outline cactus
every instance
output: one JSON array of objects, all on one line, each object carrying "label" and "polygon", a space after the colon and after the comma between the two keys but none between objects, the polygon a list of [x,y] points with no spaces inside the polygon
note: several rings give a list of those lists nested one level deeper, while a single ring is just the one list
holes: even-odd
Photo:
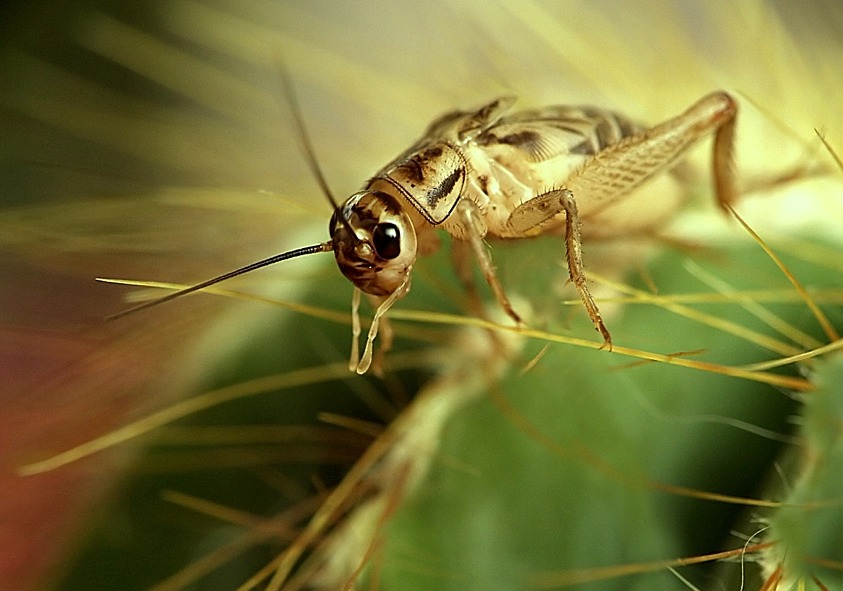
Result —
[{"label": "cactus", "polygon": [[817,363],[810,373],[814,388],[803,396],[801,410],[797,418],[799,445],[791,451],[792,461],[786,478],[780,484],[780,506],[767,518],[769,523],[762,536],[772,544],[762,555],[762,564],[767,580],[776,582],[781,590],[803,585],[829,589],[838,588],[843,582],[843,477],[843,388],[843,356],[838,353]]}]

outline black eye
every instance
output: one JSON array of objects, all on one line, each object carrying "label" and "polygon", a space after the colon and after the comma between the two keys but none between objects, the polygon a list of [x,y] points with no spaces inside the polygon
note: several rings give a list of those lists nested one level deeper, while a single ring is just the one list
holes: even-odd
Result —
[{"label": "black eye", "polygon": [[378,256],[383,259],[395,259],[400,253],[400,234],[398,229],[394,224],[388,223],[380,223],[375,228],[373,234],[373,245]]}]

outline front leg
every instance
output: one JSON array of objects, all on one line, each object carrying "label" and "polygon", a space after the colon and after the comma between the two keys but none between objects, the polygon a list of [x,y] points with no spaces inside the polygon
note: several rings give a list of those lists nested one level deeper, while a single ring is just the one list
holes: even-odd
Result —
[{"label": "front leg", "polygon": [[462,199],[457,206],[456,210],[466,231],[471,245],[483,273],[499,304],[512,319],[519,325],[523,323],[520,317],[514,310],[510,302],[498,280],[489,254],[483,239],[486,233],[485,225],[480,218],[480,213],[474,203],[467,199]]},{"label": "front leg", "polygon": [[483,303],[478,292],[474,279],[473,270],[473,263],[476,258],[473,253],[473,249],[469,241],[461,240],[452,240],[451,251],[453,265],[458,278],[466,294],[466,303],[470,312],[475,316],[480,317],[484,317],[485,313]]},{"label": "front leg", "polygon": [[611,350],[612,343],[611,336],[603,322],[600,312],[588,288],[582,261],[580,222],[576,203],[573,193],[567,189],[555,189],[535,197],[523,203],[512,212],[508,220],[509,229],[516,234],[528,235],[534,234],[541,225],[564,212],[566,229],[565,234],[567,261],[570,279],[577,289],[589,316],[598,332],[603,336],[605,346]]}]

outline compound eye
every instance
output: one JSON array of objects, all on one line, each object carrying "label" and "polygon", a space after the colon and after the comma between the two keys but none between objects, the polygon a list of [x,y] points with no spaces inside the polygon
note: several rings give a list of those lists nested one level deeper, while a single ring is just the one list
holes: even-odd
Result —
[{"label": "compound eye", "polygon": [[400,239],[400,232],[396,225],[391,223],[380,223],[375,228],[372,237],[373,243],[376,253],[380,258],[388,260],[394,259],[399,255],[401,250]]}]

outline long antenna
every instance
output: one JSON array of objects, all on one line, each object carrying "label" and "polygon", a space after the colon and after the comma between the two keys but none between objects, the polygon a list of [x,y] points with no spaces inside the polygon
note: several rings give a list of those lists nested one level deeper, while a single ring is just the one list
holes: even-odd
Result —
[{"label": "long antenna", "polygon": [[323,252],[329,252],[333,250],[332,241],[303,247],[269,257],[189,287],[174,292],[163,297],[140,304],[107,317],[107,321],[118,319],[145,309],[153,307],[240,275],[279,262],[296,257]]},{"label": "long antenna", "polygon": [[[331,252],[333,248],[333,241],[326,242],[296,249],[264,259],[189,287],[179,290],[160,298],[137,305],[107,317],[108,321],[113,320],[156,306],[248,272],[292,258],[322,252]],[[301,109],[296,96],[291,79],[283,65],[279,62],[280,77],[283,84],[283,89],[290,106],[296,126],[297,133],[309,167],[323,193],[331,204],[339,219],[352,239],[356,240],[357,236],[349,222],[342,213],[341,207],[331,191],[315,156],[315,152],[304,122]]]},{"label": "long antenna", "polygon": [[342,213],[341,206],[332,193],[322,170],[317,161],[314,148],[303,119],[301,107],[296,96],[291,77],[283,64],[280,60],[278,65],[284,92],[289,103],[296,126],[299,139],[302,145],[303,151],[310,169],[325,196],[333,207],[337,217],[353,240],[357,241],[357,236],[349,222]]}]

